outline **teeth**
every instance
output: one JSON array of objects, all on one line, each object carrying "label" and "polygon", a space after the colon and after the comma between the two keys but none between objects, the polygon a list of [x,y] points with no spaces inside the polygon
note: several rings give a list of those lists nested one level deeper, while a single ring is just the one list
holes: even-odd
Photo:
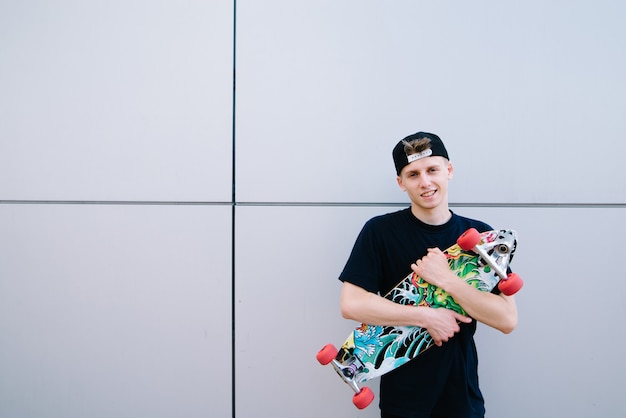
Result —
[{"label": "teeth", "polygon": [[435,194],[435,193],[434,189],[433,191],[430,191],[422,194],[423,197],[429,197]]}]

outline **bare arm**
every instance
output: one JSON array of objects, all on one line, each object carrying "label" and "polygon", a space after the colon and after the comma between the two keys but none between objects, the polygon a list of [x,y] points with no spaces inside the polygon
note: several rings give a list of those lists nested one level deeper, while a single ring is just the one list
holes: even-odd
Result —
[{"label": "bare arm", "polygon": [[497,295],[492,293],[480,291],[457,277],[449,268],[445,256],[440,249],[428,249],[428,254],[410,267],[425,280],[430,283],[441,288],[450,294],[464,309],[469,315],[478,321],[508,334],[516,328],[518,319],[515,300],[513,296]]},{"label": "bare arm", "polygon": [[432,337],[435,344],[439,346],[450,339],[456,333],[460,331],[459,322],[469,323],[472,319],[447,309],[436,309],[403,305],[396,303],[348,282],[344,282],[340,302],[342,317],[373,325],[419,326],[427,329]]}]

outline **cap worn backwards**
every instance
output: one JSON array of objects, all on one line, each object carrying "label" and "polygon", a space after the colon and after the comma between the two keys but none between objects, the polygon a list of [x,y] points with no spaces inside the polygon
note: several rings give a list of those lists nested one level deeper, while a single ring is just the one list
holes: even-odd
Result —
[{"label": "cap worn backwards", "polygon": [[435,134],[424,132],[418,132],[408,136],[399,142],[394,148],[392,153],[397,175],[399,175],[404,167],[412,162],[426,157],[435,156],[441,156],[449,159],[447,151],[441,139]]}]

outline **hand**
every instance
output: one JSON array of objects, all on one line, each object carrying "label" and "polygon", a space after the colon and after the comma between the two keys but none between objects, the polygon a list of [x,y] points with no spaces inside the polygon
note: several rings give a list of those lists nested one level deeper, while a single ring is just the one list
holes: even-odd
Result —
[{"label": "hand", "polygon": [[440,346],[451,338],[460,331],[459,323],[471,323],[472,319],[469,317],[461,315],[454,311],[443,308],[429,308],[429,315],[428,324],[426,328],[433,339],[434,343],[438,346]]},{"label": "hand", "polygon": [[412,270],[427,282],[435,286],[446,289],[444,285],[448,279],[453,275],[449,267],[447,259],[444,253],[438,248],[430,248],[425,256],[411,265]]}]

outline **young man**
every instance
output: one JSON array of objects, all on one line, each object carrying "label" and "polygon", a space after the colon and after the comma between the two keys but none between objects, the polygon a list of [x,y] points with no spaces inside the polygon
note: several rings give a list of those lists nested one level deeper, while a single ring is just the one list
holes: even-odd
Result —
[{"label": "young man", "polygon": [[[341,310],[344,318],[375,325],[411,325],[427,328],[436,345],[405,365],[381,377],[380,400],[381,418],[483,418],[485,412],[483,399],[478,383],[476,346],[473,338],[478,321],[509,334],[517,326],[517,311],[514,298],[494,292],[482,292],[459,280],[450,270],[442,250],[451,246],[462,233],[472,227],[482,232],[493,228],[483,222],[459,216],[450,211],[448,203],[448,182],[453,178],[454,170],[444,145],[438,136],[430,133],[418,132],[400,141],[393,150],[398,185],[411,198],[410,208],[373,218],[366,223],[359,235],[340,278],[343,283],[341,298]],[[382,297],[399,281],[409,273],[411,268],[427,281],[447,291],[468,313],[468,318],[450,310],[400,305]]]}]

